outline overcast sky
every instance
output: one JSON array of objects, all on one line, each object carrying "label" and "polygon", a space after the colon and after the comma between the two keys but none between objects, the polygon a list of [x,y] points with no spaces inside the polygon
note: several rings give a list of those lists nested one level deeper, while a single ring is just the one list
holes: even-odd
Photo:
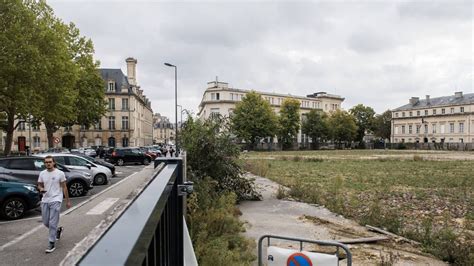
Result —
[{"label": "overcast sky", "polygon": [[121,68],[126,75],[125,57],[137,58],[137,81],[152,103],[152,110],[174,119],[174,70],[162,64],[168,62],[178,66],[178,104],[196,113],[208,81],[218,80],[228,82],[231,87],[305,96],[321,90],[345,97],[343,108],[348,109],[359,103],[373,107],[378,113],[404,105],[412,95],[424,98],[427,93],[433,97],[450,95],[457,91],[474,92],[473,87],[473,2],[452,0],[440,1],[278,1],[218,1],[212,2],[196,1],[176,2],[163,1],[49,1],[57,16],[68,22],[73,21],[83,34],[93,40],[97,58],[103,68]]}]

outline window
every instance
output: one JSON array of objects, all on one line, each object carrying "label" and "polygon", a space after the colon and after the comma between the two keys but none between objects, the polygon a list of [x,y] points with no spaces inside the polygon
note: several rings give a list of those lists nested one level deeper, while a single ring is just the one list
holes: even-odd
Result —
[{"label": "window", "polygon": [[411,134],[412,134],[412,125],[409,125],[408,128],[408,133]]},{"label": "window", "polygon": [[234,100],[234,93],[230,93],[230,99],[233,100]]},{"label": "window", "polygon": [[108,120],[109,124],[109,129],[115,129],[115,116],[109,116],[109,122]]},{"label": "window", "polygon": [[420,125],[416,125],[416,134],[419,134],[420,132],[420,128],[421,126]]},{"label": "window", "polygon": [[433,109],[432,112],[433,115],[436,115],[436,109]]},{"label": "window", "polygon": [[129,110],[129,99],[125,98],[122,98],[122,110]]},{"label": "window", "polygon": [[426,123],[424,126],[424,132],[425,134],[428,133],[428,126]]},{"label": "window", "polygon": [[219,100],[220,98],[220,93],[211,93],[211,100]]},{"label": "window", "polygon": [[450,108],[450,113],[453,114],[455,110],[454,108]]},{"label": "window", "polygon": [[459,133],[464,133],[464,123],[459,123]]},{"label": "window", "polygon": [[210,110],[211,114],[219,114],[220,112],[220,108],[211,108]]},{"label": "window", "polygon": [[450,123],[450,133],[454,133],[454,123]]},{"label": "window", "polygon": [[395,126],[395,131],[394,129],[396,135],[397,133],[398,135],[398,126]]},{"label": "window", "polygon": [[84,159],[76,157],[70,156],[66,157],[69,159],[69,164],[67,165],[80,166],[87,166],[88,162]]},{"label": "window", "polygon": [[441,110],[442,115],[443,114],[445,114],[445,109],[443,107]]},{"label": "window", "polygon": [[405,117],[405,112],[402,112],[402,117]]},{"label": "window", "polygon": [[432,133],[436,133],[437,125],[436,124],[432,124]]},{"label": "window", "polygon": [[412,111],[410,111],[409,114],[410,117],[412,117]]},{"label": "window", "polygon": [[128,130],[129,128],[129,117],[127,116],[122,116],[122,129],[124,129]]},{"label": "window", "polygon": [[428,110],[425,110],[424,113],[426,117],[428,114]]},{"label": "window", "polygon": [[40,147],[40,137],[38,136],[34,136],[33,139],[33,147],[35,148]]},{"label": "window", "polygon": [[402,126],[402,134],[405,134],[405,126]]},{"label": "window", "polygon": [[460,112],[463,113],[464,113],[464,107],[460,107]]},{"label": "window", "polygon": [[65,126],[65,131],[72,131],[72,126]]},{"label": "window", "polygon": [[114,92],[115,90],[115,82],[113,81],[109,81],[108,84],[108,92]]},{"label": "window", "polygon": [[19,122],[18,129],[20,131],[24,131],[25,129],[25,122],[23,121],[24,122]]},{"label": "window", "polygon": [[44,160],[42,159],[34,159],[33,162],[33,164],[35,168],[35,170],[45,170],[46,168],[45,163],[44,165]]},{"label": "window", "polygon": [[36,170],[32,160],[28,159],[13,159],[15,160],[11,160],[9,165],[8,167],[9,169],[28,170]]},{"label": "window", "polygon": [[40,126],[41,122],[37,121],[33,121],[31,125],[32,126],[32,130],[37,131],[41,130],[40,129]]},{"label": "window", "polygon": [[417,113],[417,116],[420,116],[420,111],[418,109]]},{"label": "window", "polygon": [[124,147],[128,147],[129,145],[129,139],[126,137],[125,136],[122,140],[122,146]]},{"label": "window", "polygon": [[108,101],[108,106],[109,110],[115,110],[115,99],[113,98],[109,98]]},{"label": "window", "polygon": [[98,122],[94,124],[94,129],[99,130],[103,129],[102,128],[101,125],[101,121],[98,121]]},{"label": "window", "polygon": [[398,113],[395,113],[395,117],[398,117]]}]

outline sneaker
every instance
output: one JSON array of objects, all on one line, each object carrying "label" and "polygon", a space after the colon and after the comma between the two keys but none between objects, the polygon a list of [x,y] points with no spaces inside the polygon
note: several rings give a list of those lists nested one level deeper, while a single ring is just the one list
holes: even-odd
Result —
[{"label": "sneaker", "polygon": [[63,227],[58,227],[57,229],[56,236],[56,240],[59,240],[61,236],[62,230],[63,232]]},{"label": "sneaker", "polygon": [[55,246],[54,242],[50,242],[48,247],[45,251],[46,253],[50,253],[54,251],[55,250]]}]

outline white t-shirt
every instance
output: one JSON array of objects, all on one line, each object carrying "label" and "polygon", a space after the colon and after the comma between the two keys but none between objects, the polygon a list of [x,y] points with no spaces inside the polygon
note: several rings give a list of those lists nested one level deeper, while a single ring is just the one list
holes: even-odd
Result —
[{"label": "white t-shirt", "polygon": [[56,169],[50,172],[47,169],[40,172],[39,176],[38,181],[44,183],[44,190],[47,191],[43,194],[42,201],[43,203],[56,202],[62,202],[63,198],[63,193],[60,182],[66,181],[65,173],[60,170]]}]

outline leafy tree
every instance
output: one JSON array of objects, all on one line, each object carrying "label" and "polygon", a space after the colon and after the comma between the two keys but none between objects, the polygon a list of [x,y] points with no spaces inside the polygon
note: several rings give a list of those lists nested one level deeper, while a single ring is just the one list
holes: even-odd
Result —
[{"label": "leafy tree", "polygon": [[42,32],[37,24],[37,18],[31,10],[36,6],[41,6],[41,3],[29,2],[24,2],[20,0],[0,0],[0,111],[5,119],[0,125],[0,130],[6,131],[6,141],[4,149],[4,154],[8,155],[10,153],[13,140],[13,134],[18,124],[15,125],[15,121],[26,118],[28,115],[33,113],[38,102],[34,88],[38,79],[46,74],[38,67],[41,65],[38,44]]},{"label": "leafy tree", "polygon": [[383,113],[375,117],[374,127],[375,135],[383,139],[390,139],[391,133],[391,121],[392,115],[390,110],[388,110]]},{"label": "leafy tree", "polygon": [[374,126],[375,112],[372,107],[366,106],[362,105],[364,104],[358,104],[350,109],[349,111],[354,117],[356,121],[356,124],[358,128],[357,131],[357,135],[355,139],[356,141],[361,142],[362,142],[366,131],[372,132],[374,130]]},{"label": "leafy tree", "polygon": [[232,117],[232,128],[237,137],[243,139],[254,147],[263,138],[275,136],[276,132],[277,118],[269,103],[262,99],[261,95],[253,91],[246,94],[242,101],[237,104]]},{"label": "leafy tree", "polygon": [[300,102],[295,99],[285,99],[282,104],[280,110],[278,120],[278,141],[282,143],[284,148],[291,146],[297,136],[300,126],[300,118],[299,114],[300,106]]},{"label": "leafy tree", "polygon": [[349,113],[345,111],[341,110],[337,110],[332,112],[329,118],[328,123],[330,130],[330,134],[332,139],[340,145],[343,142],[350,142],[354,140],[357,135],[357,127],[355,118]]},{"label": "leafy tree", "polygon": [[323,111],[313,109],[306,115],[306,119],[303,119],[302,128],[302,132],[312,138],[313,145],[319,148],[319,141],[329,138],[329,134],[328,117]]}]

